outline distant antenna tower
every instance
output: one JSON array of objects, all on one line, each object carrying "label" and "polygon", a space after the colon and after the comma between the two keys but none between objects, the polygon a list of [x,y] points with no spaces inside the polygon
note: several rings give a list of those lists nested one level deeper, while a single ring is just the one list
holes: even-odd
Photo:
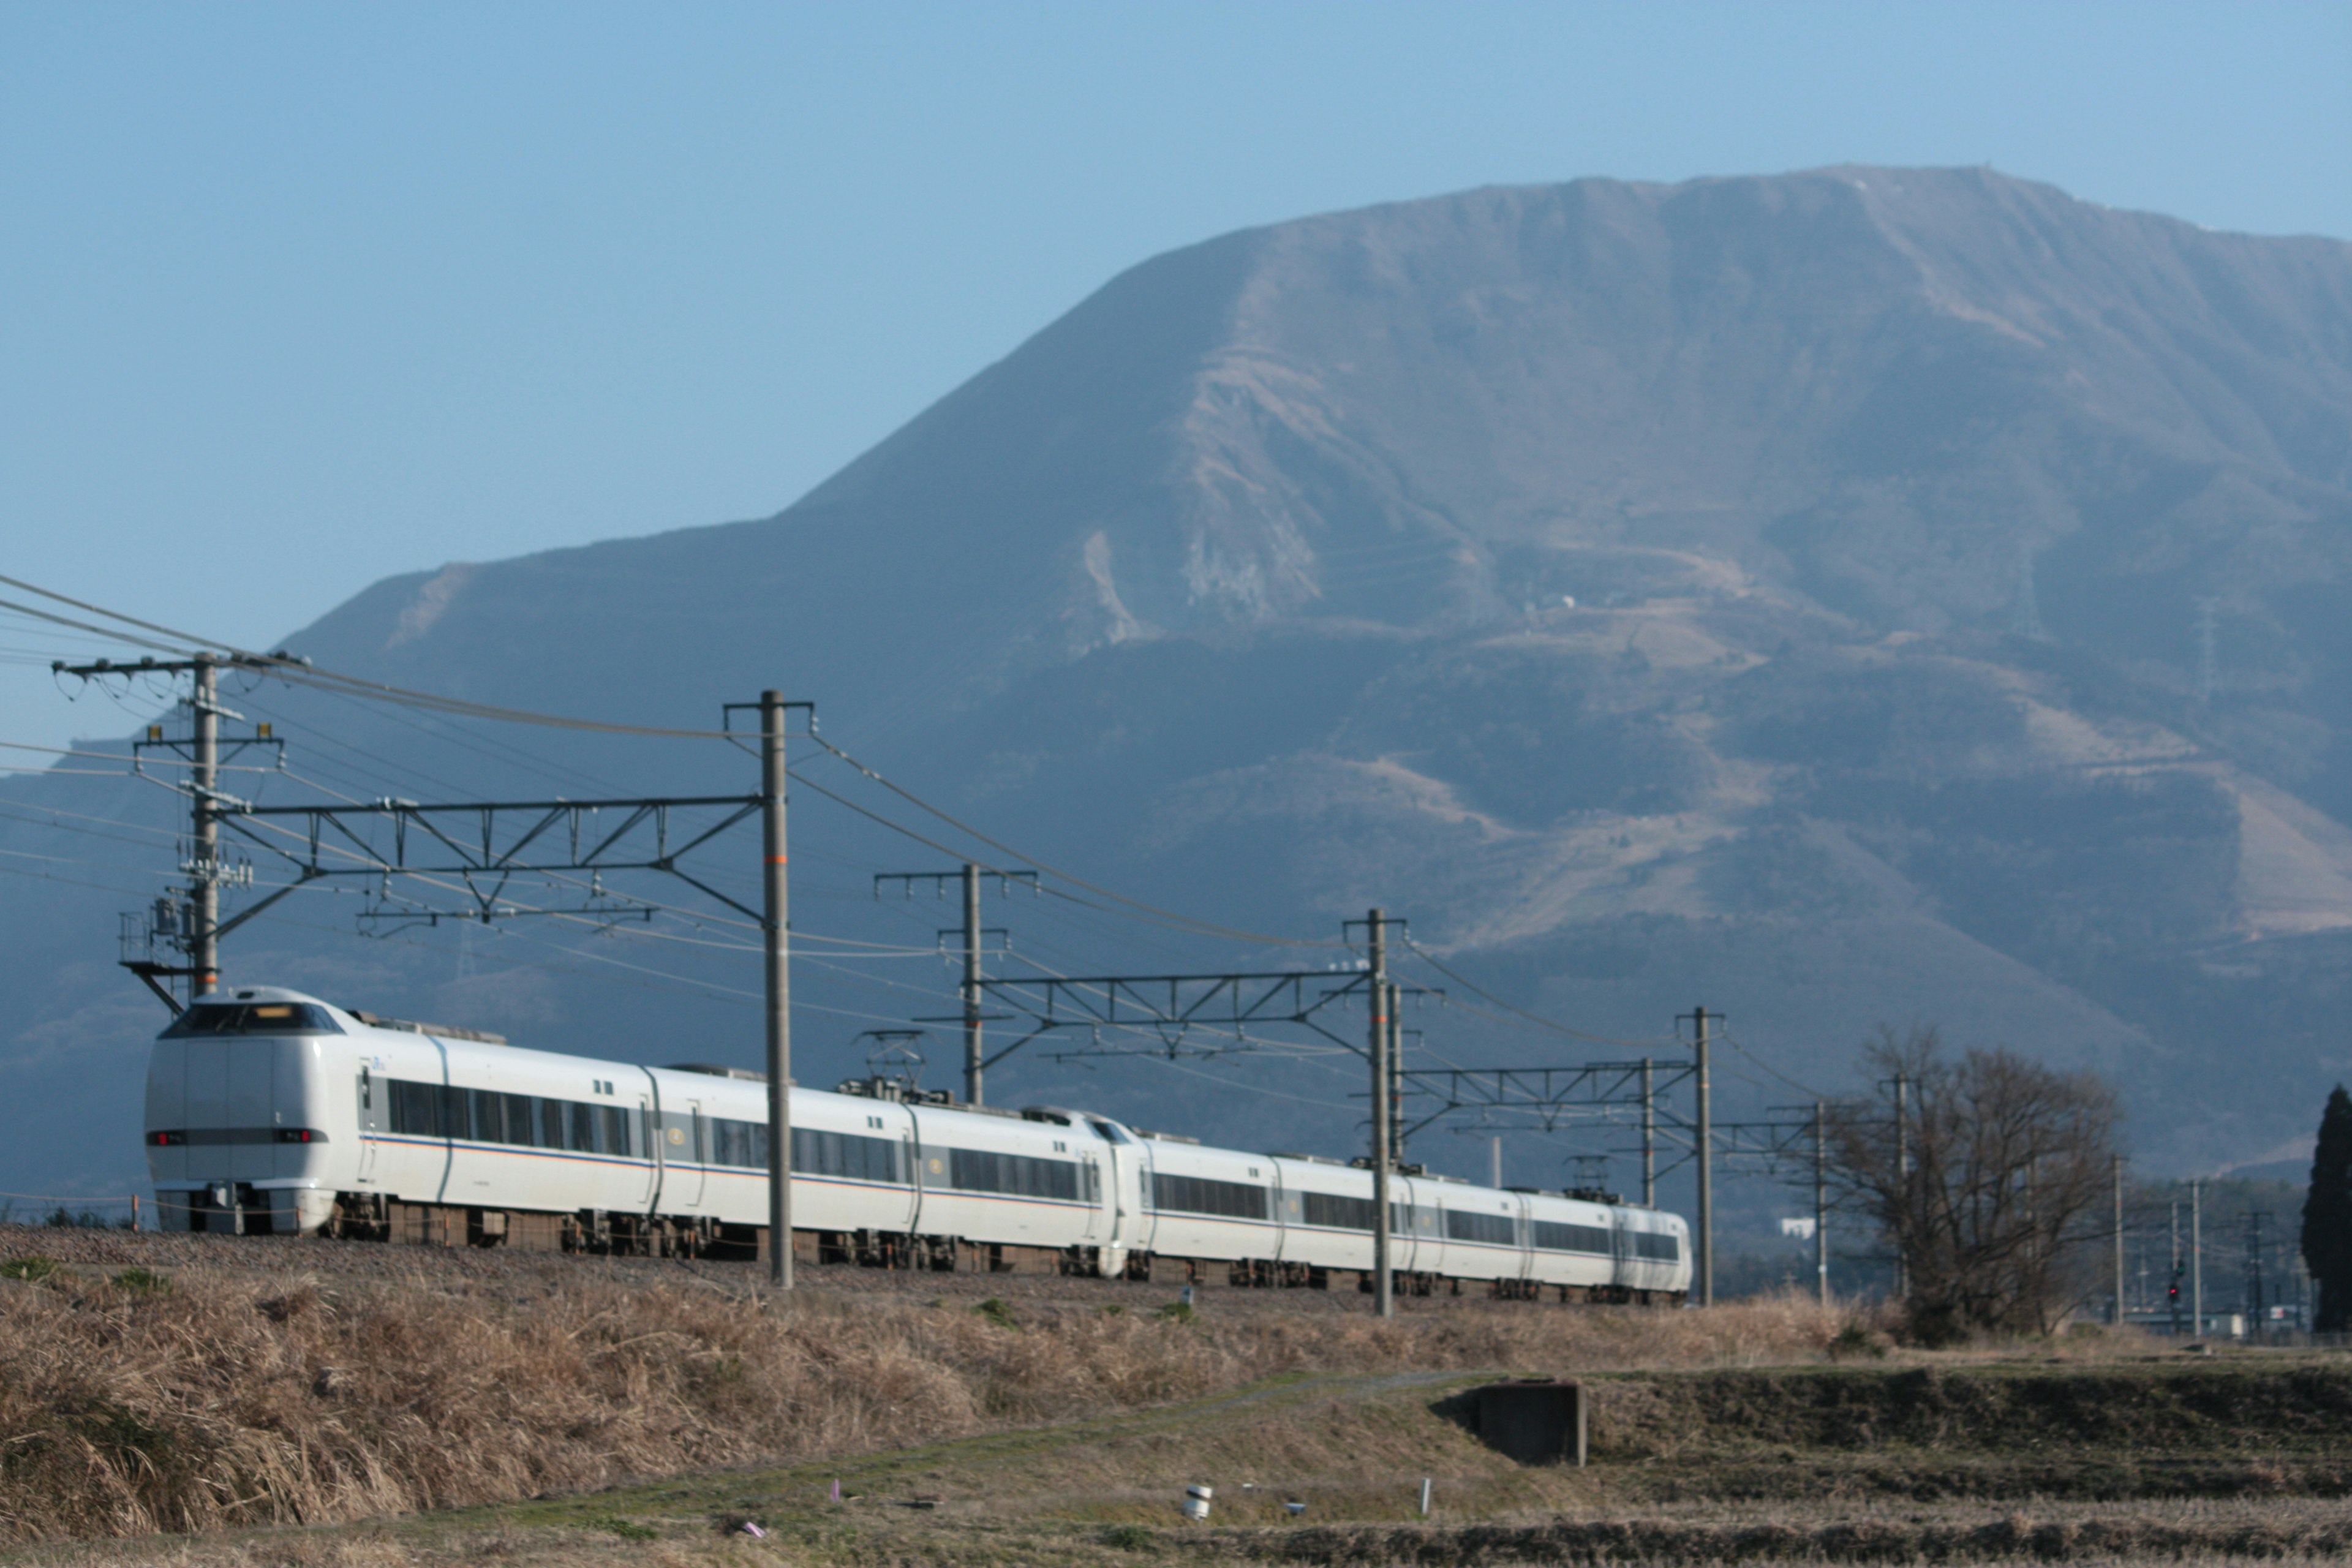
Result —
[{"label": "distant antenna tower", "polygon": [[2218,668],[2216,626],[2217,599],[2208,596],[2196,598],[2199,663],[2197,694],[2200,704],[2210,705],[2218,685]]}]

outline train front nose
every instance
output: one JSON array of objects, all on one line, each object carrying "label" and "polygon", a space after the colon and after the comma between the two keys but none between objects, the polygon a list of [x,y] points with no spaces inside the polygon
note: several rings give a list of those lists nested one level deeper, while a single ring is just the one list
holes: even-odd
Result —
[{"label": "train front nose", "polygon": [[156,1043],[150,1059],[146,1145],[164,1227],[245,1234],[289,1233],[315,1226],[303,1198],[327,1151],[308,1069],[317,1050],[320,1026],[339,1033],[321,1007],[267,1001],[241,1005],[201,1002],[188,1009]]}]

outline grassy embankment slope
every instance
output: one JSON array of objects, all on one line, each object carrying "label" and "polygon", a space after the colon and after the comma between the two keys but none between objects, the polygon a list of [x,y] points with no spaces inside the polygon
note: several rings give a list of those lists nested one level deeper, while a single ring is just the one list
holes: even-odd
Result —
[{"label": "grassy embankment slope", "polygon": [[[1349,1301],[1297,1302],[1216,1290],[1190,1322],[1152,1311],[1168,1292],[1026,1280],[1007,1311],[975,1311],[992,1280],[861,1281],[837,1273],[782,1308],[734,1277],[564,1266],[499,1268],[375,1248],[183,1249],[161,1285],[110,1258],[0,1282],[0,1528],[29,1561],[345,1564],[457,1562],[492,1552],[518,1562],[1110,1563],[1180,1556],[1296,1562],[1516,1562],[1600,1559],[1967,1561],[2229,1553],[2323,1555],[2352,1547],[2352,1365],[2320,1356],[2227,1355],[2198,1362],[2102,1337],[2026,1352],[1830,1361],[1842,1318],[1787,1300],[1687,1314],[1588,1311],[1461,1301],[1377,1324]],[[1592,1467],[1527,1470],[1486,1449],[1454,1419],[1458,1392],[1496,1373],[1576,1372],[1595,1385]],[[1190,1480],[1217,1486],[1213,1526],[1180,1525],[1173,1500]],[[206,1531],[202,1541],[130,1540],[156,1529]],[[1421,1477],[1434,1479],[1433,1518],[1416,1517]],[[746,1517],[770,1530],[765,1542],[725,1531]],[[0,1256],[40,1241],[0,1235]]]}]

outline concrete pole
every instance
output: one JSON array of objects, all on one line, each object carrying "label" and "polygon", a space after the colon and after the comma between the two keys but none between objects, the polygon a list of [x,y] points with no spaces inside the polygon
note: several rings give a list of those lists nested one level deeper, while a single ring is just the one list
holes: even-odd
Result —
[{"label": "concrete pole", "polygon": [[219,803],[217,786],[219,720],[218,666],[213,656],[198,655],[194,662],[191,700],[193,729],[191,885],[190,988],[192,997],[214,994],[219,984],[218,935],[220,903]]},{"label": "concrete pole", "polygon": [[1389,999],[1383,910],[1374,907],[1368,915],[1370,972],[1368,981],[1372,1118],[1370,1139],[1373,1214],[1374,1304],[1376,1315],[1383,1319],[1394,1316],[1393,1282],[1391,1268],[1389,1167],[1391,1107],[1388,1058],[1391,1037],[1385,1012]]},{"label": "concrete pole", "polygon": [[2204,1310],[2202,1284],[2201,1226],[2201,1181],[2192,1179],[2190,1211],[2190,1281],[2192,1337],[2200,1338],[2204,1335]]},{"label": "concrete pole", "polygon": [[1827,1198],[1825,1116],[1823,1103],[1817,1101],[1813,1112],[1814,1216],[1814,1246],[1818,1299],[1823,1307],[1830,1305],[1831,1294],[1826,1225]]},{"label": "concrete pole", "polygon": [[791,1165],[789,926],[785,731],[786,707],[782,692],[771,689],[761,694],[761,774],[769,1147],[768,1154],[771,1284],[781,1291],[793,1289]]},{"label": "concrete pole", "polygon": [[1698,1305],[1710,1308],[1714,1303],[1711,1094],[1709,1074],[1709,1015],[1702,1005],[1695,1009],[1695,1065],[1696,1190],[1696,1226],[1698,1233],[1696,1263]]},{"label": "concrete pole", "polygon": [[964,964],[961,994],[965,1039],[965,1099],[972,1106],[982,1105],[982,1029],[981,998],[981,951],[982,938],[981,900],[982,868],[968,862],[962,868]]},{"label": "concrete pole", "polygon": [[2117,1154],[2113,1160],[2113,1205],[2114,1215],[2113,1265],[2115,1298],[2113,1323],[2119,1328],[2125,1322],[2125,1301],[2126,1247],[2125,1243],[2125,1158]]},{"label": "concrete pole", "polygon": [[1404,1131],[1400,1087],[1402,1050],[1402,986],[1392,981],[1387,988],[1387,1012],[1389,1022],[1389,1046],[1386,1072],[1389,1089],[1390,1118],[1389,1155],[1392,1169],[1401,1168],[1405,1162]]},{"label": "concrete pole", "polygon": [[2169,1204],[2170,1230],[2169,1271],[2167,1297],[2171,1322],[2171,1331],[2177,1336],[2180,1331],[2180,1319],[2178,1289],[2181,1259],[2179,1226],[2179,1204],[2175,1200]]}]

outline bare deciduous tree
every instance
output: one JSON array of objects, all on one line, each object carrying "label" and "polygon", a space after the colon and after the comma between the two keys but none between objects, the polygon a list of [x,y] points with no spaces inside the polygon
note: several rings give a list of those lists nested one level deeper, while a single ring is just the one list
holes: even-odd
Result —
[{"label": "bare deciduous tree", "polygon": [[1846,1204],[1872,1219],[1904,1261],[1907,1281],[1906,1313],[1916,1336],[1931,1342],[1956,1339],[1974,1331],[2048,1332],[2080,1296],[2099,1237],[2096,1221],[2107,1194],[2119,1108],[2112,1089],[2094,1075],[2054,1070],[2002,1048],[1948,1050],[1932,1026],[1900,1034],[1884,1026],[1863,1055],[1875,1085],[1873,1094],[1833,1110],[1831,1131],[1833,1167]]}]

